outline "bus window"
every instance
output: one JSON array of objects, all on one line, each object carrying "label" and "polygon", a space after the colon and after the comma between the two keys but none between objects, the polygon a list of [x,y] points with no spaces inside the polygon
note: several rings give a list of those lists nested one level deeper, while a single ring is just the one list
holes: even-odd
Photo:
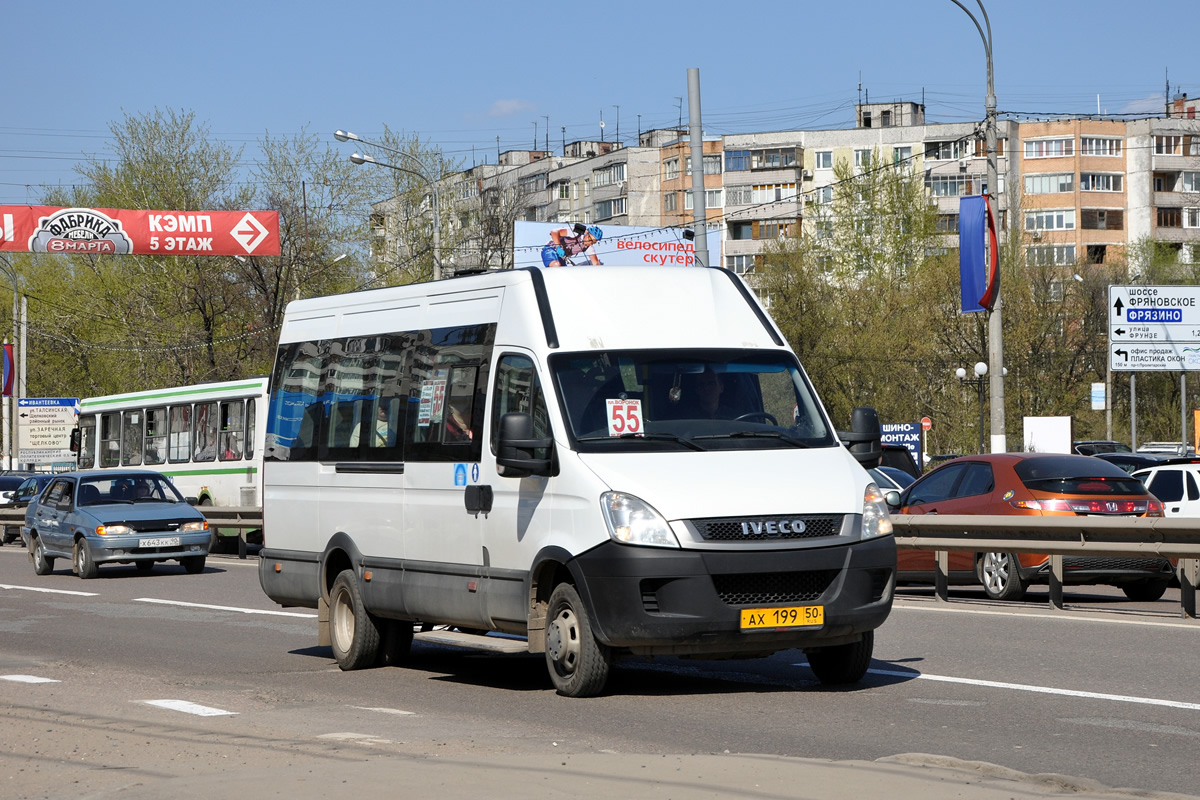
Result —
[{"label": "bus window", "polygon": [[220,403],[220,432],[218,442],[218,454],[221,461],[241,460],[243,443],[245,439],[245,403],[241,399],[232,401],[224,401]]},{"label": "bus window", "polygon": [[146,409],[145,416],[144,445],[144,463],[148,465],[156,465],[165,463],[167,450],[167,411],[165,407]]},{"label": "bus window", "polygon": [[143,413],[139,410],[129,410],[124,412],[122,431],[121,466],[134,466],[142,464]]},{"label": "bus window", "polygon": [[246,425],[245,450],[245,457],[249,459],[253,458],[255,452],[254,447],[256,428],[256,399],[251,398],[246,401]]},{"label": "bus window", "polygon": [[80,469],[89,469],[95,467],[96,439],[96,421],[93,415],[81,415],[79,420],[80,438],[80,450],[78,456],[78,465]]},{"label": "bus window", "polygon": [[100,414],[100,432],[99,467],[114,467],[120,464],[120,427],[121,415],[117,412]]},{"label": "bus window", "polygon": [[181,463],[189,461],[191,448],[191,414],[192,410],[190,405],[180,405],[170,407],[169,418],[169,462],[174,463]]},{"label": "bus window", "polygon": [[195,404],[195,429],[194,448],[192,456],[193,461],[201,462],[214,460],[216,455],[217,433],[217,403]]}]

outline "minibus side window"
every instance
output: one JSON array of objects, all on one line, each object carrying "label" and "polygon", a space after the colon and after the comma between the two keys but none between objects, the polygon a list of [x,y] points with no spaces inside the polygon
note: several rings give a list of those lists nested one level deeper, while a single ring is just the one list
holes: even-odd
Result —
[{"label": "minibus side window", "polygon": [[[547,438],[551,436],[549,421],[544,395],[541,389],[537,372],[531,359],[524,355],[506,354],[500,358],[497,364],[491,424],[491,449],[495,452],[500,420],[504,413],[521,412],[530,414],[533,421],[533,438]],[[543,451],[535,454],[538,459],[548,457]]]},{"label": "minibus side window", "polygon": [[245,450],[245,459],[252,459],[255,453],[256,413],[256,398],[249,398],[246,402],[246,431],[244,451]]},{"label": "minibus side window", "polygon": [[215,460],[217,440],[217,403],[211,403],[195,404],[195,443],[192,461],[203,462]]},{"label": "minibus side window", "polygon": [[403,461],[403,434],[407,404],[401,385],[404,367],[411,352],[411,337],[397,332],[331,341],[325,370],[324,395],[328,412],[326,432],[318,457],[323,462],[365,461],[370,462]]},{"label": "minibus side window", "polygon": [[279,461],[314,461],[317,457],[317,448],[325,423],[325,409],[322,398],[321,381],[328,350],[328,342],[300,342],[280,346],[276,361],[276,366],[271,382],[272,390],[268,411],[265,459]]},{"label": "minibus side window", "polygon": [[142,461],[143,414],[141,410],[126,410],[124,414],[124,419],[122,431],[122,440],[121,463],[124,466],[140,465]]},{"label": "minibus side window", "polygon": [[239,460],[242,458],[242,447],[245,435],[245,401],[239,400],[221,402],[219,407],[220,415],[220,429],[217,452],[221,461]]},{"label": "minibus side window", "polygon": [[169,415],[169,462],[174,463],[183,463],[189,461],[191,452],[191,429],[192,409],[190,404],[170,406]]}]

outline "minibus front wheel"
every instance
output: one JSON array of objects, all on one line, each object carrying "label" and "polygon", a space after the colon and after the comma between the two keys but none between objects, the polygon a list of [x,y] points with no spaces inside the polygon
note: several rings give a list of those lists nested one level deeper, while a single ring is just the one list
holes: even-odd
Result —
[{"label": "minibus front wheel", "polygon": [[588,613],[574,586],[563,582],[555,588],[548,601],[545,658],[552,681],[559,694],[571,697],[590,697],[599,694],[604,688],[611,663],[610,649],[597,642],[592,632]]},{"label": "minibus front wheel", "polygon": [[329,622],[331,646],[339,667],[344,671],[356,670],[374,665],[379,658],[380,634],[377,624],[364,607],[355,574],[348,569],[339,573],[330,591],[329,602]]}]

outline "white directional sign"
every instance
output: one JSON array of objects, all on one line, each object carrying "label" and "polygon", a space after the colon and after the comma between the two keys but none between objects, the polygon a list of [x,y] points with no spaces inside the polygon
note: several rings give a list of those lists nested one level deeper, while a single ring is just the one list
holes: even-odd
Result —
[{"label": "white directional sign", "polygon": [[74,460],[75,456],[70,450],[71,431],[76,426],[78,411],[78,400],[73,398],[20,398],[18,402],[19,432],[18,443],[19,447],[18,464],[49,464]]},{"label": "white directional sign", "polygon": [[1109,286],[1109,340],[1110,368],[1115,371],[1173,371],[1200,370],[1200,286]]}]

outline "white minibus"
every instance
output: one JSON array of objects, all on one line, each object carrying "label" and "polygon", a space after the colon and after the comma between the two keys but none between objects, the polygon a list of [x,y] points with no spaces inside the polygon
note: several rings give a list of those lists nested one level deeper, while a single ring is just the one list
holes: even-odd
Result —
[{"label": "white minibus", "polygon": [[543,653],[554,688],[565,696],[601,693],[614,660],[631,656],[758,657],[798,647],[822,683],[856,682],[867,672],[874,633],[891,609],[897,556],[883,496],[833,428],[793,351],[739,276],[720,268],[583,266],[557,269],[521,269],[293,302],[286,309],[270,390],[264,458],[264,529],[259,575],[265,593],[281,605],[318,608],[320,644],[329,644],[342,670],[404,662],[415,636],[484,649]]}]

